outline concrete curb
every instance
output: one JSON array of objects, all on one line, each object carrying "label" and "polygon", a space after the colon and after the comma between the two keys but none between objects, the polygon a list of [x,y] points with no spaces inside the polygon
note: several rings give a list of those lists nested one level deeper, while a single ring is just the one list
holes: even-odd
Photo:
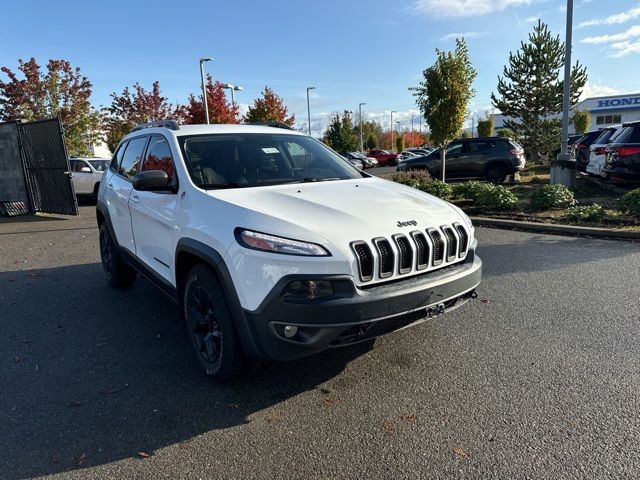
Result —
[{"label": "concrete curb", "polygon": [[579,236],[610,239],[625,240],[633,240],[640,241],[640,231],[634,231],[618,229],[612,229],[553,224],[491,218],[481,217],[470,217],[475,226],[479,226],[495,228],[510,229],[534,232],[570,236]]}]

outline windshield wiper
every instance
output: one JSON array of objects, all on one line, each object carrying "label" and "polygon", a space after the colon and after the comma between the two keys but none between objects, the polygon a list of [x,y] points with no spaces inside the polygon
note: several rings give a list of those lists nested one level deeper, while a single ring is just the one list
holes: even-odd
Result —
[{"label": "windshield wiper", "polygon": [[237,188],[241,188],[247,186],[236,182],[228,182],[230,183],[216,184],[210,184],[202,183],[204,184],[199,184],[198,187],[204,189],[220,189]]},{"label": "windshield wiper", "polygon": [[319,178],[311,177],[307,177],[298,182],[299,183],[308,183],[315,182],[332,181],[339,180],[342,178],[338,177]]}]

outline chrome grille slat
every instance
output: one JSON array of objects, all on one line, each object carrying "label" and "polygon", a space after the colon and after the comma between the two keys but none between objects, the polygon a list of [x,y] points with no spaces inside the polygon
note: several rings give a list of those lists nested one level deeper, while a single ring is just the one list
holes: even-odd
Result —
[{"label": "chrome grille slat", "polygon": [[429,263],[430,255],[430,249],[429,244],[426,239],[424,234],[419,231],[415,231],[411,233],[412,237],[416,246],[416,270],[420,271],[428,267]]},{"label": "chrome grille slat", "polygon": [[406,274],[412,270],[413,260],[413,251],[410,243],[407,237],[401,234],[399,234],[392,236],[395,242],[398,249],[399,256],[398,261],[398,270],[399,274]]},{"label": "chrome grille slat", "polygon": [[389,241],[385,238],[378,238],[373,240],[378,251],[379,257],[379,278],[386,278],[393,275],[395,264],[395,255]]},{"label": "chrome grille slat", "polygon": [[445,236],[446,240],[446,257],[447,261],[451,261],[457,257],[458,253],[458,240],[456,235],[451,227],[447,226],[442,226],[441,229]]}]

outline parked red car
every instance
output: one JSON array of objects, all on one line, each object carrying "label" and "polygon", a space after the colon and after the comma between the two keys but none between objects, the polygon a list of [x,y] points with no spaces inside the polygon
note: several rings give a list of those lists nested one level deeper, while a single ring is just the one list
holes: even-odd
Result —
[{"label": "parked red car", "polygon": [[373,149],[368,152],[367,156],[374,158],[378,161],[378,166],[383,167],[388,166],[397,165],[397,157],[400,155],[385,150],[377,149]]}]

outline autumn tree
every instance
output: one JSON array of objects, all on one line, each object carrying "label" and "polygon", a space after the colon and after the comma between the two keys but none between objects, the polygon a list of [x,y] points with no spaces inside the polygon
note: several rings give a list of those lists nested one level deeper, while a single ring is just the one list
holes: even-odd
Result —
[{"label": "autumn tree", "polygon": [[287,107],[284,104],[283,100],[277,95],[266,85],[261,98],[254,99],[254,104],[250,106],[243,120],[248,123],[265,122],[279,122],[291,126],[295,123],[295,117],[293,114],[289,116]]},{"label": "autumn tree", "polygon": [[[213,82],[211,75],[207,75],[206,87],[209,118],[210,124],[235,124],[239,123],[239,110],[237,105],[233,105],[227,101],[225,89],[220,81]],[[184,122],[188,124],[202,124],[206,123],[202,95],[196,96],[192,94],[188,98],[188,103],[185,108],[185,117]]]},{"label": "autumn tree", "polygon": [[134,84],[133,89],[125,87],[121,94],[111,93],[112,102],[110,106],[103,109],[103,123],[105,134],[105,140],[110,150],[114,151],[121,138],[129,132],[137,124],[168,119],[180,121],[184,120],[185,114],[185,107],[169,103],[167,98],[161,95],[160,83],[156,80],[149,91],[145,90],[139,83]]},{"label": "autumn tree", "polygon": [[21,120],[29,121],[50,118],[59,115],[64,129],[64,135],[68,153],[73,156],[90,155],[90,146],[100,140],[100,114],[89,104],[93,86],[86,77],[82,75],[80,69],[72,67],[68,61],[52,59],[47,63],[45,73],[35,59],[26,61],[20,60],[18,68],[24,78],[19,78],[18,74],[5,66],[0,69],[8,78],[7,82],[0,80],[0,120],[6,121]]},{"label": "autumn tree", "polygon": [[[556,117],[562,110],[564,82],[561,77],[565,61],[565,46],[558,35],[553,36],[547,25],[539,20],[526,42],[522,42],[518,52],[509,54],[508,65],[504,67],[503,76],[498,78],[497,94],[491,95],[493,105],[509,118],[504,121],[504,126],[513,131],[521,140],[528,157],[538,164],[550,157],[560,141],[560,122]],[[575,105],[587,80],[586,68],[577,61],[571,70],[570,89],[570,104]]]},{"label": "autumn tree", "polygon": [[425,138],[423,134],[415,131],[411,132],[407,132],[403,134],[404,140],[404,144],[408,147],[417,147],[421,146],[425,144]]},{"label": "autumn tree", "polygon": [[471,85],[478,74],[471,64],[465,39],[456,39],[456,47],[454,51],[447,52],[436,49],[436,63],[422,72],[423,78],[418,87],[412,88],[418,106],[429,127],[431,140],[440,147],[441,176],[444,182],[446,162],[445,153],[447,144],[457,136],[467,115],[469,102],[475,93]]},{"label": "autumn tree", "polygon": [[357,151],[359,147],[359,142],[358,137],[353,128],[353,121],[350,112],[346,111],[341,115],[336,112],[330,116],[330,121],[324,136],[327,144],[337,152],[342,153],[352,151]]}]

